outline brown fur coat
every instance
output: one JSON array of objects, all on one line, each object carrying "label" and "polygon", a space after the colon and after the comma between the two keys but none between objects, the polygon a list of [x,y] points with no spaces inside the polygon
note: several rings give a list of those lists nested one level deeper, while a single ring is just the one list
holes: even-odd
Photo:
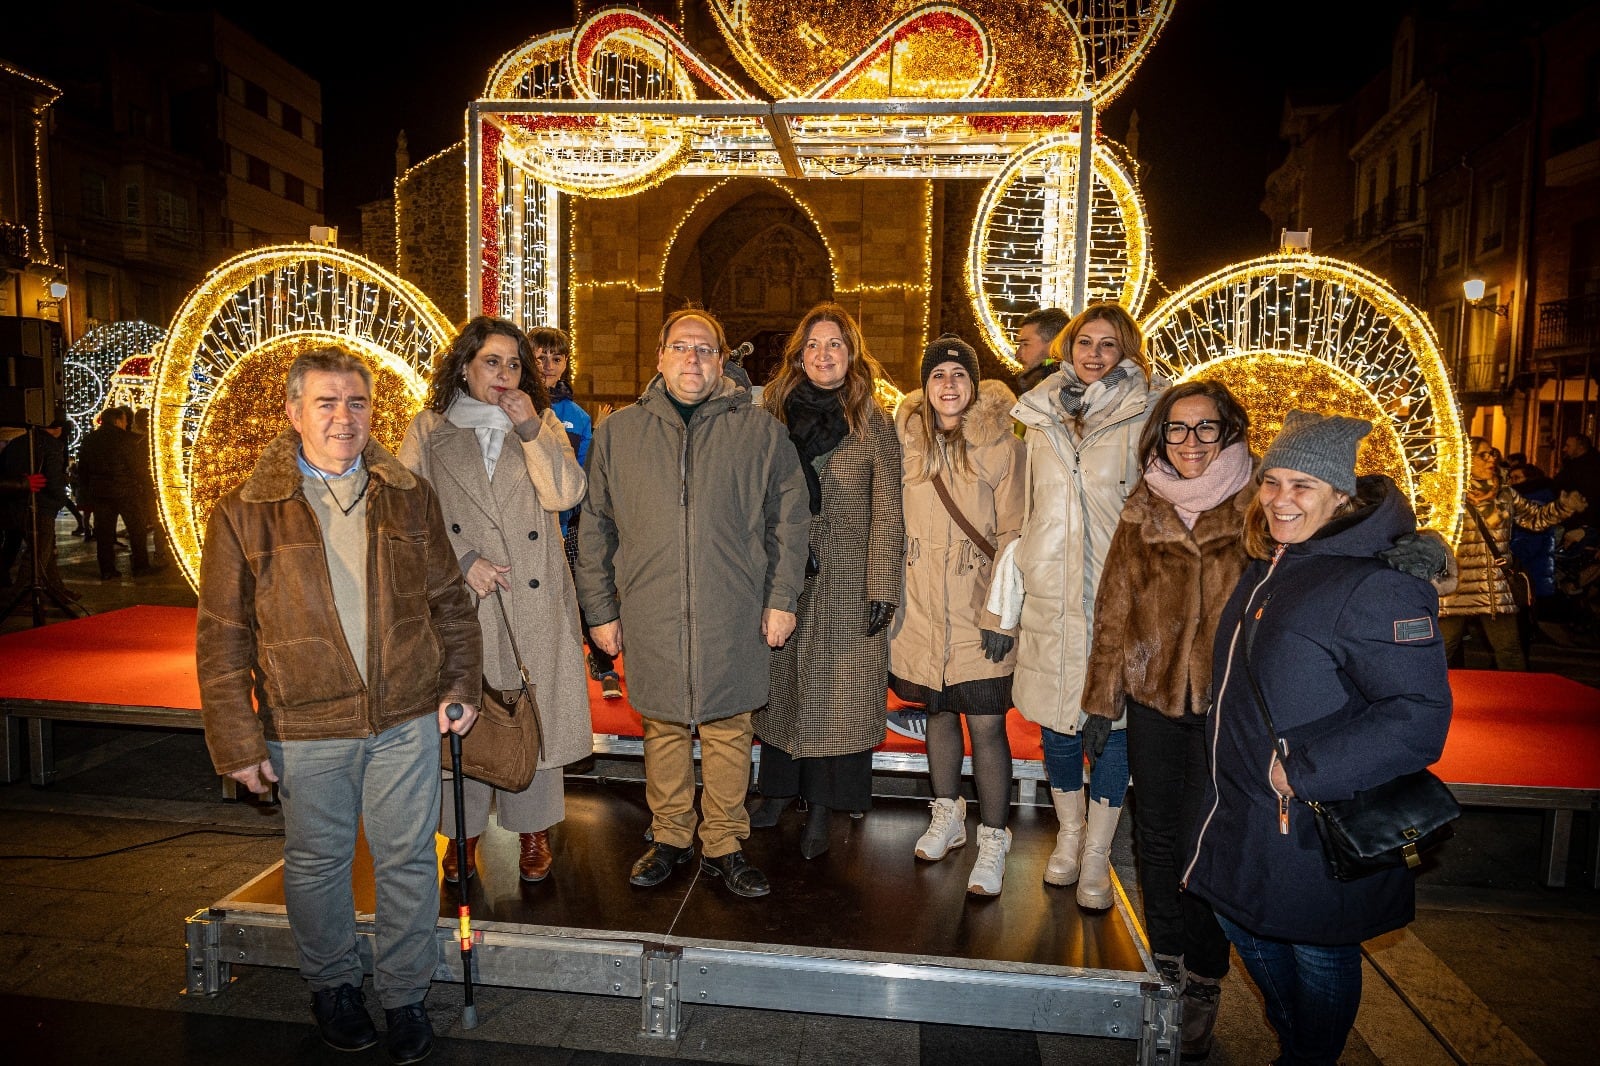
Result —
[{"label": "brown fur coat", "polygon": [[1186,713],[1204,713],[1211,702],[1213,646],[1221,612],[1248,561],[1240,536],[1245,512],[1257,489],[1253,481],[1220,505],[1200,515],[1192,531],[1185,527],[1172,504],[1153,493],[1142,478],[1126,503],[1107,556],[1095,601],[1092,646],[1083,698],[1085,712],[1116,720],[1123,715],[1125,695],[1174,719]]}]

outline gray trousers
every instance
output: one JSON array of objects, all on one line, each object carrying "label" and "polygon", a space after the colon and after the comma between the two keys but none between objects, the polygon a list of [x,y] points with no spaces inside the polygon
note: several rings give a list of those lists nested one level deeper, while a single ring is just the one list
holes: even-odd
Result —
[{"label": "gray trousers", "polygon": [[303,976],[315,991],[364,981],[357,949],[355,907],[351,878],[358,826],[363,826],[373,859],[376,898],[375,915],[374,988],[385,1010],[424,1000],[441,953],[435,931],[439,917],[438,868],[433,832],[440,806],[439,739],[436,716],[430,713],[366,738],[268,742],[285,824],[284,883],[287,914]]},{"label": "gray trousers", "polygon": [[[538,770],[528,788],[520,792],[503,791],[467,777],[463,783],[466,836],[480,837],[486,828],[492,798],[497,814],[497,821],[501,828],[518,833],[532,833],[545,830],[564,819],[564,796],[563,767]],[[445,771],[439,829],[443,836],[453,838],[455,834],[454,794],[451,775]]]}]

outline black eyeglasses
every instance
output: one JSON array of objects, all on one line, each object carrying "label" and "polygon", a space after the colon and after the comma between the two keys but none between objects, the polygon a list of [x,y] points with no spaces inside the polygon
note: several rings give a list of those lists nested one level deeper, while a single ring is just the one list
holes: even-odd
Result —
[{"label": "black eyeglasses", "polygon": [[1162,423],[1162,431],[1165,442],[1170,445],[1182,445],[1192,432],[1199,443],[1206,444],[1218,443],[1223,433],[1223,423],[1212,420],[1204,420],[1192,425],[1183,422],[1171,421]]}]

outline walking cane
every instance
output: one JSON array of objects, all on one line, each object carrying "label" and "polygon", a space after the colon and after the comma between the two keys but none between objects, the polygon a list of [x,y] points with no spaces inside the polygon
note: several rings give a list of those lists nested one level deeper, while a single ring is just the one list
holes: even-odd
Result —
[{"label": "walking cane", "polygon": [[[449,737],[452,765],[454,810],[455,816],[455,838],[451,845],[456,849],[458,876],[458,931],[462,960],[462,976],[464,992],[464,1006],[461,1021],[464,1029],[475,1029],[478,1024],[472,984],[472,939],[467,879],[468,864],[464,809],[464,790],[462,770],[462,736],[451,730]],[[446,709],[446,716],[452,722],[460,720],[465,711],[460,703],[450,703]]]}]

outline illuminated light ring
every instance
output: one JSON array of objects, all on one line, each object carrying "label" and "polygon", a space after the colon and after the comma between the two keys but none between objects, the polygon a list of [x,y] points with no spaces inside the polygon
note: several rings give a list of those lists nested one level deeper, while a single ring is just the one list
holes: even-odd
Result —
[{"label": "illuminated light ring", "polygon": [[[682,167],[691,154],[691,146],[684,134],[652,134],[637,138],[638,143],[619,147],[606,134],[607,127],[648,120],[650,116],[532,115],[496,115],[485,124],[485,134],[490,128],[499,131],[493,152],[485,135],[483,147],[486,164],[493,160],[495,151],[506,162],[532,176],[536,181],[565,193],[594,198],[628,197],[661,181]],[[583,134],[585,143],[560,146],[544,136],[560,129]],[[489,224],[489,197],[484,198],[485,225]],[[484,174],[496,173],[486,166]]]},{"label": "illuminated light ring", "polygon": [[151,430],[159,515],[186,579],[197,588],[205,522],[215,501],[249,474],[263,447],[287,425],[283,412],[283,370],[298,353],[335,342],[367,359],[378,379],[373,411],[373,437],[393,450],[420,404],[434,361],[447,350],[455,328],[421,291],[365,259],[334,247],[307,244],[268,247],[243,254],[218,266],[177,311],[155,367]]},{"label": "illuminated light ring", "polygon": [[[993,42],[997,65],[993,92],[1004,97],[1046,99],[1092,95],[1097,107],[1104,108],[1125,86],[1170,17],[1175,0],[1079,0],[1070,12],[1064,0],[1022,5],[1012,0],[972,0],[952,6],[983,26]],[[889,25],[911,11],[931,6],[911,0],[853,0],[849,5],[832,0],[709,0],[713,19],[735,59],[774,98],[808,97]]]},{"label": "illuminated light ring", "polygon": [[67,398],[66,414],[72,426],[71,438],[66,442],[70,451],[74,451],[85,433],[88,422],[96,413],[104,409],[107,394],[108,382],[87,362],[75,358],[65,357],[62,364],[64,393]]},{"label": "illuminated light ring", "polygon": [[[1012,354],[1014,333],[1024,315],[1038,307],[1071,307],[1073,249],[1070,214],[1064,209],[1053,214],[1045,210],[1044,173],[1053,170],[1060,177],[1053,182],[1062,196],[1076,196],[1079,136],[1075,132],[1046,135],[1016,154],[991,181],[979,203],[968,248],[966,287],[991,352],[1011,371],[1021,369]],[[1136,184],[1107,144],[1095,143],[1092,153],[1090,248],[1087,300],[1115,300],[1137,316],[1152,277],[1147,217]]]},{"label": "illuminated light ring", "polygon": [[[521,92],[523,80],[529,73],[542,66],[562,70],[571,45],[572,30],[566,29],[532,38],[502,57],[489,74],[483,95],[485,99],[504,100],[536,98]],[[567,86],[567,80],[563,75],[561,86]]]},{"label": "illuminated light ring", "polygon": [[[1459,535],[1469,456],[1460,416],[1437,340],[1429,323],[1376,275],[1341,260],[1305,255],[1275,255],[1230,266],[1173,294],[1143,319],[1146,349],[1156,370],[1176,380],[1215,375],[1233,387],[1252,415],[1252,446],[1259,450],[1279,429],[1283,412],[1294,406],[1371,418],[1376,426],[1357,463],[1361,472],[1381,469],[1409,492],[1420,523],[1454,541]],[[1385,440],[1398,442],[1398,465],[1383,467]]]},{"label": "illuminated light ring", "polygon": [[947,37],[966,47],[977,70],[970,76],[952,80],[945,91],[917,91],[920,84],[931,90],[938,84],[912,76],[910,91],[894,93],[894,98],[974,98],[986,95],[994,80],[996,61],[992,43],[981,25],[963,9],[943,4],[934,4],[919,8],[890,24],[874,41],[811,94],[815,99],[887,99],[891,96],[886,67],[892,71],[897,53],[916,44],[918,38]]}]

